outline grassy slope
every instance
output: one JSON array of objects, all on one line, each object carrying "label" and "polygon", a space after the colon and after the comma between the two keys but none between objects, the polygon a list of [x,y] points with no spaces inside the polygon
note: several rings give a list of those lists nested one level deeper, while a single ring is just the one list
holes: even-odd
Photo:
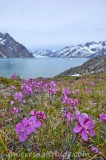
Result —
[{"label": "grassy slope", "polygon": [[[106,74],[100,74],[98,75],[92,75],[80,77],[62,77],[54,78],[55,83],[56,81],[58,91],[56,95],[52,101],[52,104],[49,100],[48,96],[43,95],[44,99],[43,103],[42,100],[36,93],[32,96],[27,96],[24,98],[26,102],[25,104],[16,104],[20,110],[18,114],[15,115],[10,113],[10,109],[12,109],[12,106],[10,106],[10,102],[13,98],[15,91],[10,88],[10,85],[15,85],[18,91],[22,80],[15,81],[5,78],[0,78],[0,151],[3,157],[4,154],[4,159],[9,159],[7,155],[14,155],[16,152],[19,155],[11,157],[11,159],[29,159],[29,155],[30,154],[36,154],[41,155],[40,159],[45,159],[41,157],[45,154],[55,152],[61,153],[65,153],[67,151],[73,155],[78,155],[83,151],[86,155],[80,159],[89,159],[93,157],[102,157],[106,156],[106,139],[100,130],[100,125],[102,130],[101,123],[99,119],[99,113],[106,113]],[[60,100],[59,102],[59,97],[61,96],[62,88],[69,86],[72,93],[70,97],[72,98],[76,98],[79,100],[79,104],[77,107],[80,111],[89,114],[92,118],[95,124],[95,128],[96,136],[93,138],[89,138],[89,142],[84,142],[81,138],[73,144],[73,146],[70,145],[70,141],[72,140],[71,125],[67,124],[65,120],[61,116],[61,108],[64,106]],[[27,141],[27,144],[23,143],[23,144],[19,142],[18,138],[14,129],[16,124],[25,117],[29,117],[30,113],[32,109],[44,111],[47,117],[45,121],[42,126],[38,129],[36,131],[33,135],[33,132],[30,137]],[[101,154],[96,155],[90,152],[89,148],[91,144],[99,148]],[[92,90],[91,94],[86,93],[85,88],[87,86]],[[78,89],[79,87],[80,91],[77,95],[73,94],[73,90]],[[92,81],[96,84],[94,86],[90,86],[89,83]],[[83,84],[87,79],[88,84]],[[52,79],[47,79],[43,81],[49,81]],[[75,159],[75,156],[73,156],[72,159]],[[38,159],[36,158],[30,158],[31,159]],[[102,81],[99,80],[102,79]]]}]

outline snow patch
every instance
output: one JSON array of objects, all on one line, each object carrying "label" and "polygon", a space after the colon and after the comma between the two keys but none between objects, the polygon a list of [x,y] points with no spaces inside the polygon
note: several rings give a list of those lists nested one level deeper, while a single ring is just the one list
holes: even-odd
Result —
[{"label": "snow patch", "polygon": [[5,55],[0,52],[0,54],[3,58],[7,58]]},{"label": "snow patch", "polygon": [[45,56],[33,54],[34,57],[37,58],[48,58],[48,56]]}]

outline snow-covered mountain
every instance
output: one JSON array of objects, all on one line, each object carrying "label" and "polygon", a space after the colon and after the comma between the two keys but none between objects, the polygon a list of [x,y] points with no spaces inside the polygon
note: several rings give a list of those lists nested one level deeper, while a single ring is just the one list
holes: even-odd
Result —
[{"label": "snow-covered mountain", "polygon": [[68,46],[58,51],[54,50],[53,51],[49,50],[39,50],[35,51],[35,53],[33,54],[42,56],[57,57],[69,57],[67,58],[76,57],[74,58],[79,57],[79,58],[88,57],[93,57],[102,55],[106,54],[106,41],[101,41],[97,43],[95,42],[89,42],[84,45],[80,44],[81,45],[75,45],[68,47]]},{"label": "snow-covered mountain", "polygon": [[47,56],[52,57],[56,57],[54,55],[58,52],[55,50],[39,50],[41,49],[37,50],[33,53],[34,57]]},{"label": "snow-covered mountain", "polygon": [[27,58],[31,57],[32,59],[33,57],[32,53],[31,53],[21,44],[15,41],[8,33],[4,33],[4,34],[0,32],[0,58],[18,58],[16,57],[25,58],[23,57]]}]

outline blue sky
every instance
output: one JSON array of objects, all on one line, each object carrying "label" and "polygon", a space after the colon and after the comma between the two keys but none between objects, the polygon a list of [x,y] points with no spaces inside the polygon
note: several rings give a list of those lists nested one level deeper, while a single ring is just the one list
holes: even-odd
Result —
[{"label": "blue sky", "polygon": [[106,0],[0,0],[0,32],[7,33],[8,33],[16,40],[24,45],[28,48],[43,49],[57,49],[62,48],[65,46],[69,46],[75,44],[85,43],[89,41],[95,41],[97,42],[102,40],[106,40]]}]

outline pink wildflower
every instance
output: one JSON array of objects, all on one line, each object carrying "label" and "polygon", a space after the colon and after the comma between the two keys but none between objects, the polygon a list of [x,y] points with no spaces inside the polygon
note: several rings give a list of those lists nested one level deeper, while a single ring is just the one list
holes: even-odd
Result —
[{"label": "pink wildflower", "polygon": [[76,110],[75,113],[75,118],[77,121],[80,115],[80,111]]},{"label": "pink wildflower", "polygon": [[18,108],[16,107],[12,107],[14,108],[10,110],[11,114],[12,112],[13,114],[18,112]]},{"label": "pink wildflower", "polygon": [[46,82],[43,87],[43,91],[47,91],[48,84]]},{"label": "pink wildflower", "polygon": [[52,80],[49,84],[49,88],[50,86],[49,91],[50,96],[51,95],[55,95],[57,91],[56,87],[56,83],[53,81]]},{"label": "pink wildflower", "polygon": [[96,84],[94,82],[90,82],[90,86],[94,86]]},{"label": "pink wildflower", "polygon": [[100,113],[100,119],[104,122],[106,122],[106,114],[102,113],[101,115]]},{"label": "pink wildflower", "polygon": [[28,134],[29,134],[35,131],[35,129],[40,127],[41,123],[39,120],[38,122],[35,116],[31,116],[29,119],[29,123],[27,127],[27,130]]},{"label": "pink wildflower", "polygon": [[11,79],[16,80],[17,79],[17,75],[16,74],[12,74],[14,75],[11,75]]},{"label": "pink wildflower", "polygon": [[12,85],[11,86],[10,85],[11,89],[16,89],[16,87]]},{"label": "pink wildflower", "polygon": [[86,91],[87,93],[91,93],[93,91],[87,87],[86,86]]},{"label": "pink wildflower", "polygon": [[33,92],[35,88],[35,82],[32,80],[25,80],[23,84],[22,83],[21,88],[23,92],[23,94],[27,94],[31,95]]},{"label": "pink wildflower", "polygon": [[76,105],[79,103],[78,99],[71,99],[70,101],[70,105],[74,107]]},{"label": "pink wildflower", "polygon": [[20,102],[21,101],[23,96],[21,92],[18,93],[17,91],[14,95],[14,99],[15,101],[19,101]]},{"label": "pink wildflower", "polygon": [[20,141],[25,141],[29,134],[35,131],[35,129],[40,127],[41,123],[39,120],[38,122],[35,116],[31,116],[29,119],[25,118],[21,121],[23,122],[18,123],[15,128],[15,130],[17,133]]},{"label": "pink wildflower", "polygon": [[94,130],[93,132],[94,125],[90,117],[91,116],[89,116],[85,113],[80,114],[77,118],[78,118],[77,125],[74,127],[73,132],[75,133],[79,133],[85,141],[88,141],[88,134],[90,134],[92,136],[96,135],[95,134]]},{"label": "pink wildflower", "polygon": [[97,148],[93,146],[91,148],[91,152],[95,153],[96,155],[98,152],[98,148]]},{"label": "pink wildflower", "polygon": [[30,113],[30,115],[37,117],[37,119],[42,120],[46,119],[46,115],[45,115],[44,111],[36,111],[32,110]]},{"label": "pink wildflower", "polygon": [[80,90],[78,89],[77,88],[74,92],[74,94],[78,94]]},{"label": "pink wildflower", "polygon": [[20,141],[25,141],[28,135],[29,135],[27,129],[28,123],[29,125],[29,120],[25,118],[21,121],[23,122],[18,123],[15,128],[15,130],[17,133]]},{"label": "pink wildflower", "polygon": [[10,103],[11,107],[14,103],[14,101],[11,101]]},{"label": "pink wildflower", "polygon": [[68,112],[65,114],[64,112],[63,117],[66,117],[66,121],[68,122],[72,121],[72,120],[74,116],[72,113]]},{"label": "pink wildflower", "polygon": [[64,88],[63,90],[63,94],[66,95],[70,95],[70,93],[71,93],[69,88]]},{"label": "pink wildflower", "polygon": [[63,96],[62,97],[63,104],[70,104],[70,98],[69,98],[65,95]]}]

